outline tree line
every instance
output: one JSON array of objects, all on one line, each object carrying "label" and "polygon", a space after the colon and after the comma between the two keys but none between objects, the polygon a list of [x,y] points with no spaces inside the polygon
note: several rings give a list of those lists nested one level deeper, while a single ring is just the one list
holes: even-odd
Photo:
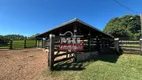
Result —
[{"label": "tree line", "polygon": [[141,30],[140,23],[140,16],[138,15],[125,15],[121,17],[116,17],[110,20],[106,25],[103,31],[104,32],[109,34],[115,37],[117,37],[121,39],[134,40],[139,40],[140,38],[140,28]]},{"label": "tree line", "polygon": [[36,34],[29,37],[22,35],[16,34],[4,35],[0,35],[0,44],[6,44],[11,40],[22,40],[26,39],[31,40],[35,40],[37,35],[39,35],[39,33]]}]

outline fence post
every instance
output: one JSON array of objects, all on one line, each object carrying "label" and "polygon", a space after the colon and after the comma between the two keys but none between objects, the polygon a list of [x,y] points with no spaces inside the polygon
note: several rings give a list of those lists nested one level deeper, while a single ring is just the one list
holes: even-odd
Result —
[{"label": "fence post", "polygon": [[140,54],[142,54],[142,38],[140,38]]},{"label": "fence post", "polygon": [[26,48],[26,39],[24,39],[24,48]]},{"label": "fence post", "polygon": [[115,44],[114,43],[116,51],[119,53],[120,53],[119,48],[119,38],[115,38],[114,40]]},{"label": "fence post", "polygon": [[42,40],[42,49],[44,47],[43,38]]},{"label": "fence post", "polygon": [[49,47],[49,52],[48,55],[49,53],[48,61],[49,59],[48,63],[49,62],[48,64],[50,68],[51,72],[53,70],[54,60],[54,41],[55,35],[51,34],[49,36],[49,42],[50,40]]},{"label": "fence post", "polygon": [[37,47],[37,39],[36,37],[35,44],[36,49]]},{"label": "fence post", "polygon": [[11,38],[10,43],[10,49],[12,49],[13,44],[13,40]]}]

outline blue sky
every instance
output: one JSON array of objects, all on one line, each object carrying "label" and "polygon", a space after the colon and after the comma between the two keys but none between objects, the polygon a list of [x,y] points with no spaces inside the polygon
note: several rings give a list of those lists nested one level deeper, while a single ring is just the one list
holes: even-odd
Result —
[{"label": "blue sky", "polygon": [[41,33],[53,28],[56,26],[57,26],[74,18],[78,18],[87,23],[101,30],[105,27],[106,23],[111,19],[115,17],[120,17],[127,14],[133,14],[131,15],[137,14],[139,15],[142,10],[142,0],[117,0],[126,6],[138,12],[140,13],[138,13],[132,12],[122,7],[112,0],[0,0],[0,35],[15,34],[22,34],[20,35],[30,36],[37,33]]}]

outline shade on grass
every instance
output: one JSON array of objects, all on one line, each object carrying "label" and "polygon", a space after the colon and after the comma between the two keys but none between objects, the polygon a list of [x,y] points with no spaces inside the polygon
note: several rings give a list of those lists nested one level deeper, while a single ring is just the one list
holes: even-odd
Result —
[{"label": "shade on grass", "polygon": [[51,71],[47,70],[46,70],[42,73],[46,76],[53,76],[51,77],[61,80],[59,79],[70,80],[140,80],[142,79],[141,74],[142,76],[142,56],[138,55],[128,55],[124,54],[126,55],[122,55],[117,58],[117,61],[109,60],[110,59],[115,59],[112,57],[116,57],[114,55],[110,56],[107,56],[99,57],[96,59],[90,62],[87,62],[83,63],[84,67],[84,69],[82,70],[76,71],[78,70],[65,70],[57,71],[53,71],[51,75],[49,72]]}]

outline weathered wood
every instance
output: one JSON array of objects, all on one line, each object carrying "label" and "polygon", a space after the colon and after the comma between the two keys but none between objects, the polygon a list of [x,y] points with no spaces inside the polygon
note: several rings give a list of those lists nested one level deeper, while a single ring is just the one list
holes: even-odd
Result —
[{"label": "weathered wood", "polygon": [[[140,51],[142,55],[142,39],[141,37],[139,43],[140,41]],[[141,24],[142,24],[142,23],[141,22]]]},{"label": "weathered wood", "polygon": [[66,61],[72,58],[74,58],[74,56],[68,58],[64,58],[59,60],[54,61],[54,63],[57,63],[62,61]]},{"label": "weathered wood", "polygon": [[37,39],[36,37],[35,43],[35,47],[37,47]]},{"label": "weathered wood", "polygon": [[119,44],[139,44],[141,42],[137,41],[131,41],[125,40],[121,40],[120,39]]},{"label": "weathered wood", "polygon": [[135,49],[123,48],[123,51],[140,51],[140,49]]},{"label": "weathered wood", "polygon": [[44,47],[43,38],[42,40],[42,49]]},{"label": "weathered wood", "polygon": [[26,48],[26,39],[24,39],[24,48]]},{"label": "weathered wood", "polygon": [[74,54],[71,52],[67,52],[65,53],[54,55],[54,57],[57,57],[70,54]]},{"label": "weathered wood", "polygon": [[114,45],[118,53],[120,53],[119,48],[119,38],[115,38],[114,41],[115,39],[115,45]]},{"label": "weathered wood", "polygon": [[96,42],[97,46],[97,50],[100,54],[100,45],[99,38],[100,37],[96,36]]},{"label": "weathered wood", "polygon": [[140,48],[140,46],[122,46],[124,45],[120,46],[120,47],[129,48]]},{"label": "weathered wood", "polygon": [[50,40],[49,47],[49,60],[48,58],[49,62],[49,66],[51,71],[52,71],[54,66],[53,67],[54,63],[54,41],[55,35],[51,34],[49,36],[49,42]]},{"label": "weathered wood", "polygon": [[9,49],[13,49],[13,46],[12,48],[13,44],[13,40],[10,40],[10,45]]}]

